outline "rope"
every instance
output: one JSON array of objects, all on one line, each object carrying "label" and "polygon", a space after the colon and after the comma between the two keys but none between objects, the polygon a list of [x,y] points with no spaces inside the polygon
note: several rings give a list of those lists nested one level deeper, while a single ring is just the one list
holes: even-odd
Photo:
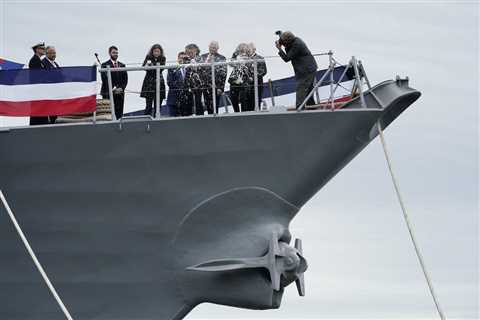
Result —
[{"label": "rope", "polygon": [[73,320],[73,319],[69,312],[62,301],[49,279],[40,263],[37,258],[30,245],[17,221],[6,200],[2,191],[0,189],[0,198],[12,222],[15,227],[17,232],[36,266],[38,270],[58,304],[62,310],[67,320]]},{"label": "rope", "polygon": [[384,135],[379,121],[377,124],[380,138],[390,173],[397,197],[401,207],[403,214],[404,219],[408,229],[410,236],[412,242],[418,259],[428,286],[435,305],[440,319],[445,320],[446,318],[441,308],[433,287],[433,285],[427,270],[419,247],[416,241],[414,234],[413,227],[410,223],[406,208],[401,195],[398,182],[394,174],[391,160],[388,152],[386,143]]}]

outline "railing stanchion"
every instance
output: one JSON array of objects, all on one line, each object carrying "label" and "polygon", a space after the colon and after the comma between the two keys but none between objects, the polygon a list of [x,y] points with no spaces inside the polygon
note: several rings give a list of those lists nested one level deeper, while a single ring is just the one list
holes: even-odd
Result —
[{"label": "railing stanchion", "polygon": [[349,67],[351,66],[351,62],[349,62],[348,65],[346,65],[344,70],[342,74],[336,84],[333,90],[333,94],[335,93],[338,87],[344,78],[347,72]]},{"label": "railing stanchion", "polygon": [[107,66],[107,77],[109,94],[110,106],[111,110],[112,120],[115,121],[117,120],[115,112],[115,106],[113,92],[112,78],[111,74],[111,70],[110,66]]},{"label": "railing stanchion", "polygon": [[334,75],[334,71],[335,65],[333,61],[333,56],[332,58],[333,52],[331,51],[329,51],[329,68],[332,68],[332,70],[330,74],[330,96],[329,100],[331,104],[331,110],[333,110],[335,109],[334,104],[334,96],[333,98],[334,93],[333,89]]},{"label": "railing stanchion", "polygon": [[255,111],[259,112],[259,100],[258,83],[258,68],[257,59],[254,59],[254,87]]},{"label": "railing stanchion", "polygon": [[269,86],[270,95],[271,99],[272,107],[275,107],[275,101],[273,87],[273,83],[271,79],[269,78],[268,82]]},{"label": "railing stanchion", "polygon": [[359,69],[362,73],[365,79],[365,81],[369,90],[370,93],[374,98],[379,105],[380,107],[384,109],[385,107],[383,103],[373,91],[367,75],[361,61],[359,59],[358,63]]},{"label": "railing stanchion", "polygon": [[212,82],[211,86],[212,94],[212,100],[213,114],[216,115],[217,115],[217,109],[216,92],[215,73],[215,68],[214,66],[215,62],[212,62],[211,67],[211,74]]},{"label": "railing stanchion", "polygon": [[362,82],[359,73],[357,62],[355,56],[352,56],[352,63],[354,68],[356,81],[360,96],[361,104],[363,108],[367,108],[365,101],[365,99],[363,93]]},{"label": "railing stanchion", "polygon": [[160,118],[160,82],[161,72],[160,65],[159,67],[156,63],[157,68],[156,69],[156,83],[155,102],[155,107],[156,109],[155,118],[158,119]]},{"label": "railing stanchion", "polygon": [[189,89],[192,95],[193,103],[193,112],[192,116],[196,116],[196,98],[195,93],[196,93],[195,89]]},{"label": "railing stanchion", "polygon": [[317,80],[316,76],[315,74],[314,81],[314,87],[316,87],[315,92],[315,97],[317,101],[317,104],[320,104],[320,98],[318,86],[316,86],[318,81]]}]

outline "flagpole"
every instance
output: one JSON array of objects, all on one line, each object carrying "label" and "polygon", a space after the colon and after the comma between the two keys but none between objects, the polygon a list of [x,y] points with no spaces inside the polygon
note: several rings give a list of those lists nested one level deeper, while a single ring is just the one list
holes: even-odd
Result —
[{"label": "flagpole", "polygon": [[[6,25],[5,27],[6,21],[5,23],[6,17],[6,0],[1,0],[2,2],[2,47],[2,56],[5,57],[6,51],[6,43],[5,39],[6,35]],[[4,117],[2,116],[0,116],[0,127],[4,127],[5,126]]]}]

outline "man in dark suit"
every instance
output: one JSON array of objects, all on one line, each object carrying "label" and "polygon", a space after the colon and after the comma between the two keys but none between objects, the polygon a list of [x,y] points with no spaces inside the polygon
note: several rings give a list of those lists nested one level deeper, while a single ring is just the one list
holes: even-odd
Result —
[{"label": "man in dark suit", "polygon": [[[203,78],[204,87],[202,91],[206,107],[209,114],[213,114],[213,103],[212,80],[212,73],[211,67],[205,67],[202,74]],[[216,100],[216,111],[218,114],[218,109],[221,97],[224,91],[227,74],[227,65],[220,65],[215,67],[215,86],[216,90],[215,94]],[[226,62],[226,57],[218,53],[219,45],[217,41],[212,41],[209,45],[209,53],[201,55],[201,62],[207,63],[218,62]]]},{"label": "man in dark suit", "polygon": [[[125,89],[128,83],[128,75],[126,71],[119,71],[117,72],[111,72],[112,85],[113,97],[115,112],[116,119],[120,119],[123,115],[124,103]],[[115,46],[111,46],[109,49],[110,60],[107,61],[101,64],[101,68],[121,68],[126,66],[118,60],[118,48]],[[104,99],[110,99],[110,94],[109,92],[107,72],[102,72],[101,75],[102,84],[101,89],[101,94]]]},{"label": "man in dark suit", "polygon": [[58,68],[59,66],[57,62],[55,61],[56,57],[56,50],[54,46],[47,46],[46,51],[46,55],[42,60],[42,62],[44,69],[49,69]]},{"label": "man in dark suit", "polygon": [[[32,50],[34,51],[34,55],[32,57],[29,62],[29,69],[44,69],[44,65],[43,65],[41,57],[46,54],[45,53],[45,45],[42,41],[42,43],[34,44],[36,45],[32,46]],[[50,122],[49,117],[47,116],[34,116],[30,117],[30,125],[42,125],[49,124]]]},{"label": "man in dark suit", "polygon": [[[296,91],[296,107],[298,108],[303,102],[308,94],[313,90],[314,82],[317,66],[315,59],[306,45],[300,38],[296,37],[293,33],[288,31],[281,33],[280,38],[275,44],[278,49],[278,53],[285,62],[291,61],[294,71],[297,84]],[[313,96],[307,101],[307,105],[314,105],[315,103]],[[283,45],[285,47],[285,51],[281,50]]]},{"label": "man in dark suit", "polygon": [[[190,92],[185,83],[186,79],[186,69],[182,67],[175,69],[168,69],[167,82],[169,89],[166,102],[170,115],[177,116],[189,116],[193,114],[193,96],[191,90]],[[186,53],[182,51],[177,55],[177,62],[180,64],[187,64],[191,61]]]},{"label": "man in dark suit", "polygon": [[[46,55],[42,60],[42,64],[44,69],[47,70],[52,69],[59,68],[59,64],[55,61],[56,57],[56,50],[54,46],[47,46],[46,49]],[[52,115],[48,117],[49,121],[49,123],[53,124],[56,122],[57,116]]]}]

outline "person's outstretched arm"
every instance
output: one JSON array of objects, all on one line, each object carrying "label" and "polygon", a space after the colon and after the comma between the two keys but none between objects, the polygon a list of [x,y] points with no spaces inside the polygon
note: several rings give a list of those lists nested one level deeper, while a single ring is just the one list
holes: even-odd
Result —
[{"label": "person's outstretched arm", "polygon": [[279,49],[278,53],[281,58],[286,62],[288,62],[294,59],[299,55],[300,51],[300,49],[296,43],[293,43],[289,49],[287,54],[286,52],[282,50],[281,46],[277,43],[277,48]]}]

